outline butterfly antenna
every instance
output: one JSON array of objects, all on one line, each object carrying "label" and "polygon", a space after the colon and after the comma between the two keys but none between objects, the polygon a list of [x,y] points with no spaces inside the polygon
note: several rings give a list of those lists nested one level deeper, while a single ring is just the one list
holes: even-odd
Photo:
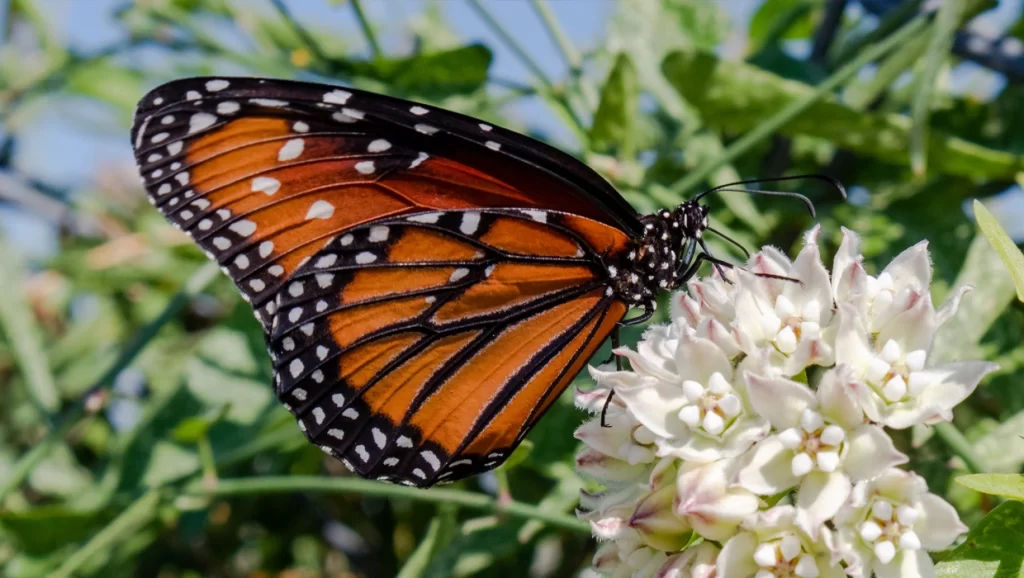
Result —
[{"label": "butterfly antenna", "polygon": [[715,229],[711,227],[707,227],[705,230],[713,233],[717,235],[727,241],[741,250],[745,256],[746,259],[749,259],[751,255],[747,249],[741,244],[724,233]]},{"label": "butterfly antenna", "polygon": [[805,196],[799,193],[758,189],[734,188],[740,185],[810,179],[823,181],[829,184],[837,190],[845,201],[847,194],[845,187],[838,180],[823,174],[806,174],[780,177],[744,180],[725,184],[704,191],[694,196],[693,201],[698,201],[709,194],[717,192],[742,192],[750,194],[758,194],[793,197],[801,200],[807,207],[812,217],[816,216],[813,203]]}]

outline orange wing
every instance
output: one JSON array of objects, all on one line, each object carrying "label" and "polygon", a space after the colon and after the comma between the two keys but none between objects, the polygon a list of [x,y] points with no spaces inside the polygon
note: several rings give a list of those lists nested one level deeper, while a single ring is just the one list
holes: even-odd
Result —
[{"label": "orange wing", "polygon": [[348,462],[358,473],[422,486],[475,473],[498,465],[582,366],[626,310],[609,289],[603,257],[623,254],[640,225],[627,203],[585,165],[537,141],[454,113],[350,89],[322,85],[234,78],[181,80],[155,89],[140,103],[132,133],[137,162],[151,202],[224,268],[264,326],[277,373],[277,392],[305,426],[311,440]]},{"label": "orange wing", "polygon": [[268,340],[275,364],[277,394],[298,418],[310,440],[363,476],[423,486],[458,479],[490,469],[504,461],[534,423],[573,378],[627,310],[609,288],[593,244],[615,229],[590,221],[546,210],[488,210],[421,213],[359,225],[334,238],[292,277],[275,301],[277,307]]}]

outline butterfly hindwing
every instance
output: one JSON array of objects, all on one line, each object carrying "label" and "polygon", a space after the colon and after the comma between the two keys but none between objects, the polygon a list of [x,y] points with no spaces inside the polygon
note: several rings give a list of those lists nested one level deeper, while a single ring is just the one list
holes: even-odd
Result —
[{"label": "butterfly hindwing", "polygon": [[598,256],[586,240],[562,222],[578,223],[570,216],[538,210],[477,210],[422,213],[377,221],[350,229],[330,242],[294,275],[279,297],[269,342],[275,361],[277,394],[297,416],[311,441],[346,462],[361,475],[420,485],[453,480],[494,467],[505,459],[539,415],[567,385],[626,310],[607,290]]}]

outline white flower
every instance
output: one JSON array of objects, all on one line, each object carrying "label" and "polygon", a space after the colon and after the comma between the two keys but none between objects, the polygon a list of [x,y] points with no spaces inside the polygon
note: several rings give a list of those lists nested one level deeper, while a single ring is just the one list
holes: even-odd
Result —
[{"label": "white flower", "polygon": [[669,557],[654,575],[658,578],[715,578],[717,573],[716,560],[721,548],[709,542],[703,542],[693,547],[689,548],[683,552]]},{"label": "white flower", "polygon": [[[996,365],[975,360],[936,365],[929,352],[937,328],[954,313],[967,288],[959,289],[936,311],[930,297],[931,272],[926,243],[905,250],[876,277],[866,273],[856,235],[846,229],[830,275],[820,260],[816,227],[805,236],[806,244],[793,262],[776,249],[764,248],[741,267],[689,282],[687,291],[673,296],[671,323],[648,328],[634,350],[616,349],[632,368],[627,371],[590,370],[599,387],[590,392],[577,392],[577,404],[597,415],[613,390],[615,394],[606,412],[607,428],[596,415],[575,432],[584,445],[577,455],[577,469],[604,489],[582,492],[579,515],[603,542],[592,563],[595,571],[618,578],[706,578],[837,577],[848,573],[856,578],[932,577],[935,573],[925,551],[945,548],[964,530],[951,507],[928,491],[922,478],[893,468],[907,462],[884,430],[950,419],[952,411]],[[784,498],[792,505],[767,508]]]},{"label": "white flower", "polygon": [[769,510],[761,512],[744,522],[742,531],[731,538],[725,543],[717,560],[718,578],[771,578],[775,577],[822,578],[844,577],[843,569],[832,560],[831,532],[823,527],[817,533],[819,538],[813,539],[795,524],[795,510],[789,506],[777,506]]},{"label": "white flower", "polygon": [[749,451],[737,476],[738,485],[760,495],[773,495],[798,486],[796,505],[797,520],[806,532],[813,536],[817,528],[836,513],[851,491],[853,482],[872,479],[889,467],[907,462],[907,457],[898,451],[880,426],[864,423],[863,415],[841,384],[845,382],[838,367],[825,373],[816,392],[803,384],[786,379],[748,375],[748,390],[753,408],[769,421],[777,433],[759,443]]},{"label": "white flower", "polygon": [[690,526],[704,538],[721,541],[734,534],[742,521],[758,510],[760,502],[753,493],[729,483],[734,474],[735,461],[731,460],[722,460],[709,464],[686,464],[680,470],[677,483],[675,501],[673,507],[676,515],[686,519]]},{"label": "white flower", "polygon": [[[795,375],[810,365],[832,365],[833,351],[827,332],[832,319],[832,288],[828,272],[822,264],[817,244],[818,227],[814,227],[805,237],[806,244],[793,262],[774,249],[766,248],[752,258],[747,272],[740,271],[741,281],[736,293],[736,320],[737,339],[744,352],[754,355],[757,349],[769,346],[781,354],[779,371],[786,376]],[[756,277],[755,273],[798,280],[790,281]]]},{"label": "white flower", "polygon": [[[940,317],[932,305],[930,296],[926,292],[900,305],[907,307],[896,314],[873,335],[865,328],[863,316],[849,303],[839,303],[839,327],[836,339],[836,362],[850,367],[853,371],[850,387],[854,396],[870,420],[896,429],[951,420],[951,409],[972,393],[983,376],[997,368],[995,364],[982,361],[967,361],[931,366],[928,354]],[[947,310],[955,311],[961,292],[957,292]]]},{"label": "white flower", "polygon": [[854,578],[868,578],[873,574],[879,578],[908,578],[933,577],[935,573],[931,560],[926,551],[937,551],[949,547],[957,537],[967,529],[960,521],[954,508],[936,495],[928,493],[926,482],[919,475],[897,469],[890,469],[874,480],[857,484],[850,498],[834,519],[837,532],[837,552],[847,565],[847,573]]},{"label": "white flower", "polygon": [[834,261],[832,276],[834,297],[837,303],[849,303],[854,306],[870,333],[877,333],[898,315],[907,309],[923,295],[927,295],[931,280],[931,266],[927,250],[927,241],[923,241],[902,252],[876,277],[867,274],[863,266],[863,258],[858,254],[860,241],[856,234],[843,227],[843,239]]},{"label": "white flower", "polygon": [[599,385],[612,388],[631,414],[653,434],[658,457],[673,456],[698,462],[710,462],[725,457],[736,457],[767,433],[768,424],[751,411],[742,382],[737,382],[734,368],[724,351],[709,339],[698,337],[692,329],[683,329],[678,337],[662,332],[656,333],[654,338],[641,342],[636,352],[621,348],[615,352],[629,359],[634,371],[612,372],[591,371]]}]

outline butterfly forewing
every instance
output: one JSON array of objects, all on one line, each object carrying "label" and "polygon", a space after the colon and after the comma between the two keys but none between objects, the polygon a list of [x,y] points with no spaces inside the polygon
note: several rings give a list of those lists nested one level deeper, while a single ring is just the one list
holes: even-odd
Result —
[{"label": "butterfly forewing", "polygon": [[450,112],[367,93],[323,85],[232,78],[179,80],[152,91],[139,106],[132,134],[137,160],[150,200],[175,225],[192,237],[230,275],[264,327],[275,368],[277,394],[296,415],[310,439],[363,475],[420,485],[452,480],[491,468],[501,462],[582,366],[626,310],[609,288],[604,258],[624,253],[638,224],[634,213],[595,173],[565,155],[520,135]]}]

